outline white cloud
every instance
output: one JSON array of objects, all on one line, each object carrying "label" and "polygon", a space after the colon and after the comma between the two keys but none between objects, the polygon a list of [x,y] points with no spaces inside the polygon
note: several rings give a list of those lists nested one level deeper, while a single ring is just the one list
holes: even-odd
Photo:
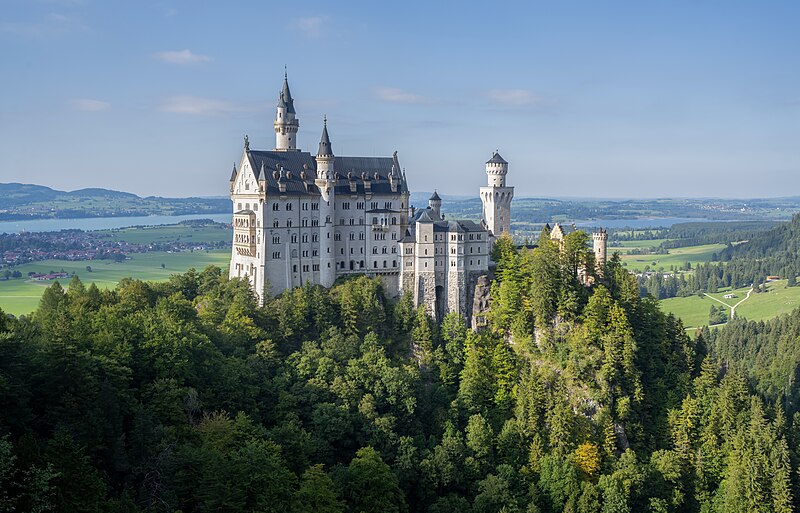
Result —
[{"label": "white cloud", "polygon": [[494,103],[507,106],[516,106],[514,107],[530,106],[540,102],[540,97],[531,91],[522,89],[494,89],[487,92],[488,98]]},{"label": "white cloud", "polygon": [[110,103],[104,101],[92,99],[75,99],[70,102],[72,107],[77,110],[92,112],[96,112],[106,110],[111,107]]},{"label": "white cloud", "polygon": [[211,58],[205,55],[196,54],[187,49],[183,50],[177,51],[165,51],[154,54],[155,58],[164,62],[181,65],[192,64],[211,61]]},{"label": "white cloud", "polygon": [[307,37],[312,38],[316,38],[322,35],[322,31],[323,25],[326,20],[326,17],[313,17],[301,18],[295,21],[293,25],[294,27]]},{"label": "white cloud", "polygon": [[421,104],[432,103],[432,99],[397,88],[387,87],[379,87],[374,90],[375,95],[379,100],[392,103],[415,104]]},{"label": "white cloud", "polygon": [[196,115],[218,115],[242,111],[243,109],[227,101],[184,95],[178,95],[167,98],[159,108],[160,111],[174,113]]}]

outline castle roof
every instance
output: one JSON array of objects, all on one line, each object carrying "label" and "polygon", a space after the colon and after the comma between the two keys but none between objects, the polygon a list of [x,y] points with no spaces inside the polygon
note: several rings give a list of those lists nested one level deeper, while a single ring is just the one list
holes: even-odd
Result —
[{"label": "castle roof", "polygon": [[420,222],[433,224],[433,231],[436,233],[451,233],[486,232],[486,228],[479,224],[469,220],[435,220],[438,218],[432,208],[424,208],[416,211],[409,221],[409,226],[406,231],[405,235],[401,238],[401,242],[415,242],[416,224]]},{"label": "castle roof", "polygon": [[489,164],[490,163],[507,164],[507,161],[504,160],[499,153],[499,152],[495,151],[493,154],[492,158],[485,163]]},{"label": "castle roof", "polygon": [[434,193],[432,195],[429,199],[429,201],[441,201],[441,199],[438,194],[437,191],[434,191]]},{"label": "castle roof", "polygon": [[323,130],[321,138],[319,145],[318,156],[328,156],[333,155],[332,148],[327,129],[327,121],[325,118]]},{"label": "castle roof", "polygon": [[[250,161],[250,166],[255,172],[257,180],[265,182],[265,193],[270,194],[305,195],[319,195],[319,190],[314,183],[317,176],[315,156],[308,152],[286,151],[268,151],[250,150],[246,154]],[[408,193],[407,183],[395,174],[396,179],[399,183],[396,193],[392,191],[389,179],[393,166],[398,170],[400,166],[396,156],[390,157],[356,157],[336,156],[334,162],[335,178],[335,194],[364,194],[368,182],[372,194],[385,194]],[[285,186],[285,193],[281,193],[278,183],[279,179]],[[355,192],[349,187],[352,181],[355,185]],[[305,179],[300,175],[305,171]],[[282,179],[280,170],[284,171]]]},{"label": "castle roof", "polygon": [[283,88],[279,96],[278,107],[283,107],[287,109],[287,113],[295,114],[296,113],[294,108],[293,101],[288,84],[288,78],[285,73]]}]

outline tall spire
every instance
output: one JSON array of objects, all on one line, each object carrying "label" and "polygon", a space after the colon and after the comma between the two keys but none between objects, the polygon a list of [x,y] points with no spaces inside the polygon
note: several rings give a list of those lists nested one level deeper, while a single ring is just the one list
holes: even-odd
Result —
[{"label": "tall spire", "polygon": [[296,114],[293,103],[293,99],[291,95],[288,83],[288,73],[285,65],[285,74],[282,92],[281,91],[280,97],[280,101],[284,102],[287,108],[287,112],[292,114]]},{"label": "tall spire", "polygon": [[319,145],[319,150],[317,156],[333,156],[333,153],[331,144],[327,129],[327,118],[325,115],[324,120],[324,125],[322,134],[321,139]]}]

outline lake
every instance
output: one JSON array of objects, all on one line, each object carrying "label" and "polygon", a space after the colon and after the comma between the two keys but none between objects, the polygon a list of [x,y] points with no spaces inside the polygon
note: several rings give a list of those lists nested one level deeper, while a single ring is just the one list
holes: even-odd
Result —
[{"label": "lake", "polygon": [[147,226],[175,224],[185,220],[204,219],[210,219],[215,222],[230,223],[232,216],[229,212],[222,214],[201,214],[170,216],[166,215],[121,217],[107,217],[72,219],[46,219],[19,221],[6,221],[0,222],[0,233],[41,232],[58,231],[68,229],[94,230],[122,228],[142,225]]}]

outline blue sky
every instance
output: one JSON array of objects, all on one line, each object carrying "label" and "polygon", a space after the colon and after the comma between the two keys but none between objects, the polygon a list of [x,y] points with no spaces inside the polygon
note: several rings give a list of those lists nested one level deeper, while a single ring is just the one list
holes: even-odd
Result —
[{"label": "blue sky", "polygon": [[509,183],[517,187],[517,196],[562,197],[775,196],[800,194],[800,2],[741,1],[629,2],[602,1],[526,2],[246,2],[50,0],[1,0],[0,63],[3,78],[0,99],[0,180],[43,184],[57,188],[107,187],[151,196],[226,195],[231,164],[239,158],[245,132],[254,148],[273,149],[273,111],[286,64],[300,123],[299,146],[315,151],[325,113],[335,153],[343,155],[388,155],[397,150],[413,190],[433,190],[455,195],[474,195],[485,180],[483,164],[497,148],[510,163]]}]

